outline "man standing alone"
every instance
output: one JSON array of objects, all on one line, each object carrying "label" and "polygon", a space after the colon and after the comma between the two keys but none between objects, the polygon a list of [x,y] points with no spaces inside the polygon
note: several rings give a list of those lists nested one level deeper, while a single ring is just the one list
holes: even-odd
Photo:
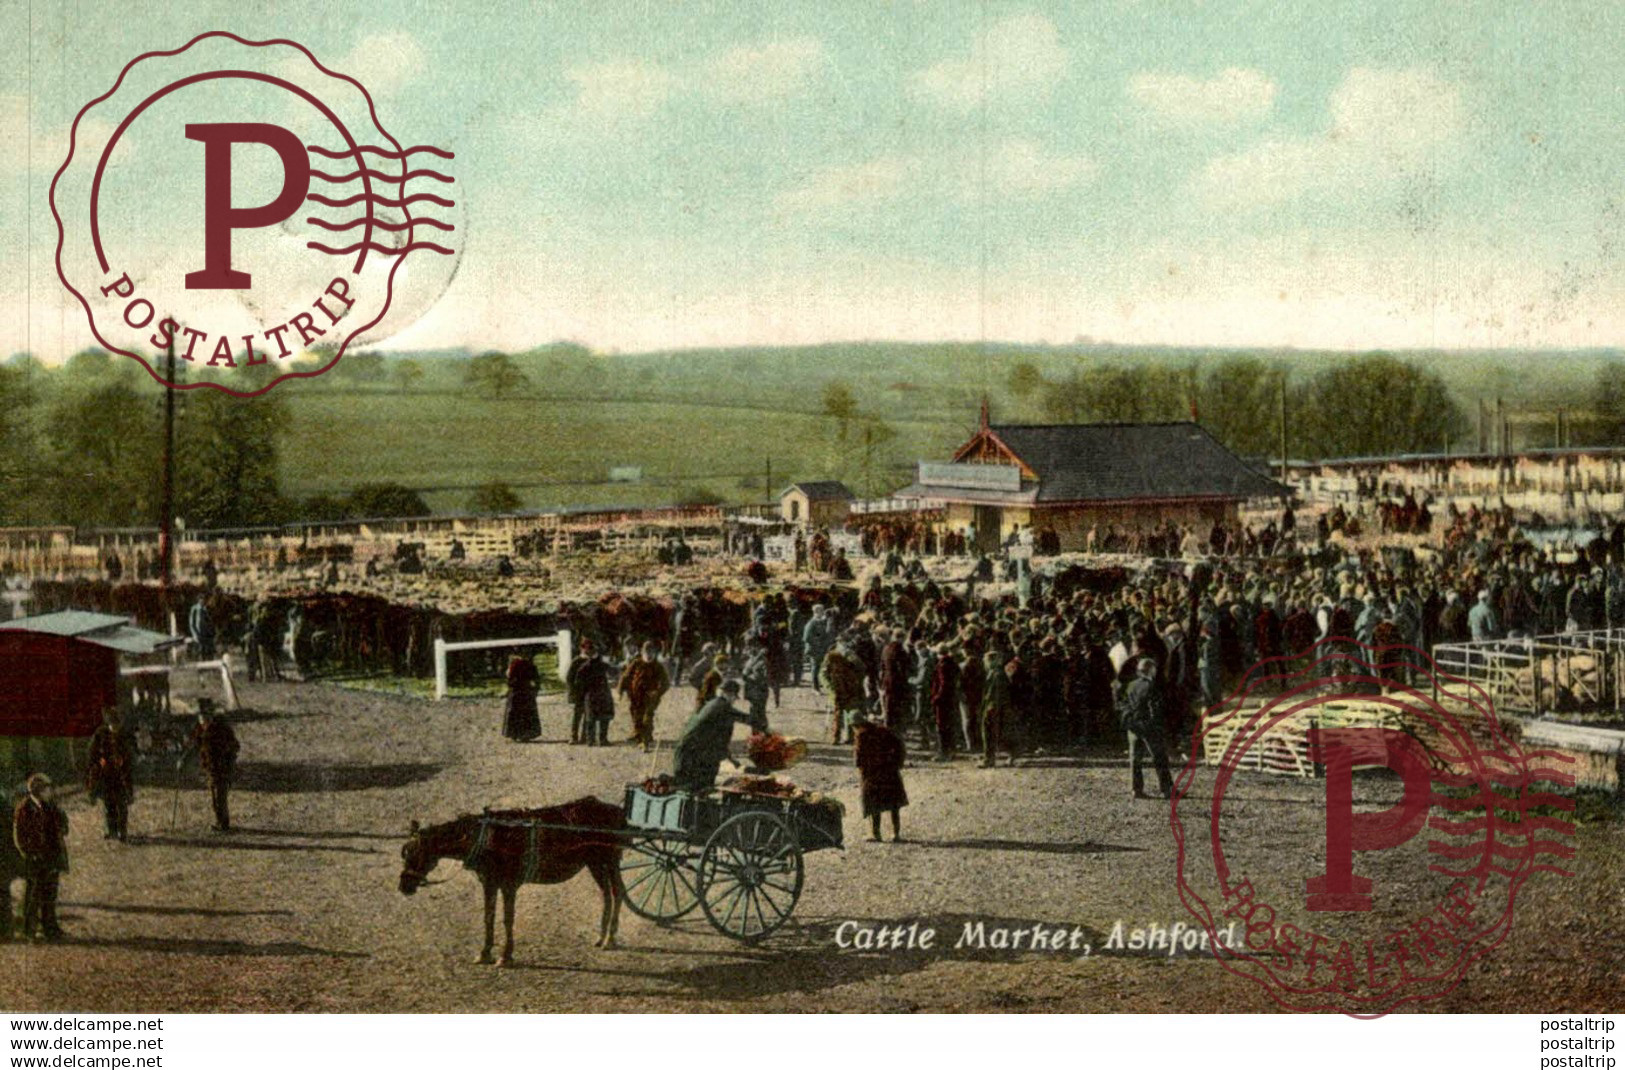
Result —
[{"label": "man standing alone", "polygon": [[13,841],[23,859],[25,883],[23,929],[25,938],[33,938],[37,926],[46,941],[58,941],[64,936],[57,917],[57,900],[60,875],[68,870],[66,843],[68,819],[54,801],[54,791],[50,780],[44,773],[35,773],[27,779],[27,794],[18,803],[13,814]]},{"label": "man standing alone", "polygon": [[126,842],[129,806],[134,796],[133,762],[128,739],[123,731],[117,710],[109,706],[103,713],[103,723],[97,727],[90,740],[85,780],[87,792],[92,799],[100,798],[104,806],[106,827],[105,838]]},{"label": "man standing alone", "polygon": [[1119,715],[1122,726],[1128,734],[1133,794],[1137,798],[1149,798],[1144,789],[1142,763],[1148,749],[1155,765],[1162,797],[1171,797],[1172,780],[1167,753],[1166,732],[1162,693],[1156,683],[1156,662],[1148,657],[1142,657],[1135,666],[1135,679],[1127,686],[1119,703]]},{"label": "man standing alone", "polygon": [[230,830],[229,799],[229,788],[234,775],[240,745],[230,724],[216,715],[211,700],[204,699],[199,701],[198,722],[193,732],[192,742],[198,751],[200,765],[208,784],[216,831],[225,832]]}]

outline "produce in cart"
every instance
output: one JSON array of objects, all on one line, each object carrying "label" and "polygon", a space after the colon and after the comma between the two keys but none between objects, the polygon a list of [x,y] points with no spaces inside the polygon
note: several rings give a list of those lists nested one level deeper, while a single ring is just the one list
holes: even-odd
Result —
[{"label": "produce in cart", "polygon": [[757,732],[751,735],[747,742],[747,754],[756,769],[765,772],[773,772],[785,770],[800,762],[808,753],[806,740],[798,738],[787,738],[778,734]]}]

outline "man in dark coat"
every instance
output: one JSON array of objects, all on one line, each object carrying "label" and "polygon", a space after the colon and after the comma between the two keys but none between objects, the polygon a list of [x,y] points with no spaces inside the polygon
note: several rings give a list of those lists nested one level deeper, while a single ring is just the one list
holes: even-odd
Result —
[{"label": "man in dark coat", "polygon": [[646,752],[653,748],[653,726],[655,713],[663,696],[669,688],[669,676],[659,660],[657,643],[650,641],[643,644],[641,656],[628,663],[618,682],[618,691],[627,697],[632,729],[631,742],[640,743]]},{"label": "man in dark coat", "polygon": [[61,874],[69,871],[66,844],[69,820],[55,802],[52,783],[44,773],[35,773],[27,779],[27,793],[17,804],[13,813],[13,841],[23,860],[25,887],[23,933],[25,938],[32,938],[37,927],[44,939],[55,942],[64,936],[57,917],[58,888]]},{"label": "man in dark coat", "polygon": [[583,639],[580,656],[572,660],[566,679],[568,695],[573,710],[571,742],[592,745],[607,745],[609,724],[614,714],[614,703],[609,664],[600,656],[593,640]]},{"label": "man in dark coat", "polygon": [[234,775],[240,746],[234,731],[228,722],[216,715],[211,700],[204,699],[199,701],[198,722],[193,731],[192,744],[198,751],[200,765],[208,784],[215,821],[215,831],[230,831],[229,802],[229,788]]},{"label": "man in dark coat", "polygon": [[786,655],[788,659],[789,682],[792,687],[801,687],[807,652],[805,641],[805,632],[810,619],[810,615],[804,605],[798,601],[788,614],[785,638]]},{"label": "man in dark coat", "polygon": [[[1003,652],[995,648],[988,651],[982,660],[983,682],[981,695],[980,722],[984,756],[981,767],[994,768],[998,749],[1004,744],[1005,725],[1012,712],[1011,680],[1007,674]],[[1011,765],[1015,761],[1012,754]]]},{"label": "man in dark coat", "polygon": [[738,680],[730,679],[723,682],[719,694],[693,715],[684,727],[674,749],[673,782],[679,790],[702,792],[712,790],[722,761],[727,758],[734,725],[743,722],[758,731],[766,731],[766,721],[757,721],[733,704],[742,688]]},{"label": "man in dark coat", "polygon": [[1155,661],[1143,656],[1137,663],[1135,680],[1126,688],[1119,702],[1120,723],[1128,735],[1133,794],[1137,798],[1149,798],[1144,789],[1142,763],[1148,750],[1155,766],[1163,798],[1171,797],[1172,781],[1166,747],[1166,723],[1162,707],[1163,695],[1156,681],[1157,670]]},{"label": "man in dark coat", "polygon": [[880,824],[882,812],[890,815],[894,843],[900,841],[900,808],[909,804],[901,773],[905,758],[905,747],[895,732],[875,719],[867,718],[858,721],[854,727],[854,755],[860,778],[860,791],[863,815],[871,821],[871,840],[878,843],[882,840]]},{"label": "man in dark coat", "polygon": [[104,838],[127,841],[128,810],[134,794],[133,760],[129,740],[123,729],[116,709],[108,706],[103,715],[103,723],[97,727],[90,740],[85,777],[86,791],[92,799],[100,799],[104,806],[106,831]]},{"label": "man in dark coat", "polygon": [[959,664],[948,646],[944,644],[936,649],[932,676],[929,682],[929,704],[936,731],[938,756],[947,758],[957,750],[959,686],[960,672]]},{"label": "man in dark coat", "polygon": [[540,676],[531,658],[516,654],[511,658],[506,675],[506,691],[502,734],[513,741],[532,741],[540,735],[541,728],[536,699],[540,688]]},{"label": "man in dark coat", "polygon": [[815,691],[821,689],[822,665],[834,641],[834,630],[828,607],[822,604],[815,604],[812,609],[812,614],[802,631],[802,642],[811,665],[811,683]]},{"label": "man in dark coat", "polygon": [[190,608],[188,615],[189,633],[196,647],[196,655],[199,660],[212,660],[215,656],[215,627],[204,597],[201,593]]},{"label": "man in dark coat", "polygon": [[908,722],[910,702],[910,658],[899,634],[887,633],[880,655],[880,688],[881,706],[887,726],[894,732],[902,732]]},{"label": "man in dark coat", "polygon": [[827,651],[822,666],[823,676],[831,691],[832,711],[831,735],[832,743],[842,743],[849,726],[848,714],[865,712],[867,708],[864,693],[863,670],[860,663],[845,644],[840,644]]},{"label": "man in dark coat", "polygon": [[985,672],[981,656],[976,649],[974,643],[967,643],[959,674],[959,695],[961,715],[961,728],[968,750],[973,754],[981,749],[982,739],[980,727],[981,709],[985,680]]}]

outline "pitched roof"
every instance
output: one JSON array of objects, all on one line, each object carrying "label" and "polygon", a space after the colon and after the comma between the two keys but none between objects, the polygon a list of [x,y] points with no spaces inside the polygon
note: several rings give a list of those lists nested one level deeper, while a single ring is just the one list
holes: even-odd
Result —
[{"label": "pitched roof", "polygon": [[856,496],[840,481],[811,481],[793,483],[780,494],[781,498],[792,491],[800,491],[813,501],[830,500],[853,500]]},{"label": "pitched roof", "polygon": [[184,643],[184,639],[170,637],[134,626],[127,617],[77,610],[67,610],[0,623],[0,629],[58,636],[77,639],[124,653],[145,654]]},{"label": "pitched roof", "polygon": [[899,495],[999,502],[1010,504],[1064,502],[1190,499],[1239,499],[1282,495],[1287,489],[1255,471],[1194,422],[1151,423],[1020,425],[993,425],[980,432],[957,455],[966,457],[984,436],[1036,474],[1037,482],[1025,481],[1021,492],[972,492],[954,490],[939,494],[932,487],[916,484]]}]

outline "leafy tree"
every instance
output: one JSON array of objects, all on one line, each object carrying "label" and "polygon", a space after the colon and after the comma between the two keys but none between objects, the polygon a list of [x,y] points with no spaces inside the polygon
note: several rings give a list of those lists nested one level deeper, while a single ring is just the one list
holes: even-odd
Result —
[{"label": "leafy tree", "polygon": [[1025,400],[1037,394],[1045,385],[1045,379],[1037,367],[1029,362],[1023,362],[1016,365],[1011,371],[1008,384],[1012,395],[1021,400]]},{"label": "leafy tree", "polygon": [[1316,457],[1366,456],[1390,453],[1436,451],[1466,429],[1466,419],[1439,375],[1381,352],[1346,360],[1322,371],[1296,391],[1290,404],[1289,431],[1293,452]]},{"label": "leafy tree", "polygon": [[517,512],[523,504],[518,494],[505,482],[493,480],[485,483],[475,489],[471,494],[467,504],[468,511],[477,514],[505,514]]},{"label": "leafy tree", "polygon": [[1232,357],[1224,360],[1210,369],[1203,378],[1199,395],[1199,415],[1201,423],[1234,451],[1245,457],[1274,457],[1279,451],[1279,393],[1285,370],[1254,357]]},{"label": "leafy tree", "polygon": [[1048,418],[1061,422],[1127,422],[1178,419],[1188,417],[1188,402],[1191,390],[1189,369],[1158,366],[1118,366],[1098,364],[1088,368],[1075,370],[1065,379],[1049,383],[1043,393],[1043,408]]},{"label": "leafy tree", "polygon": [[278,440],[289,430],[293,421],[285,395],[275,391],[244,399],[208,389],[193,393],[187,400],[184,418],[177,422],[176,501],[178,511],[192,528],[254,527],[283,522],[289,510],[277,483]]},{"label": "leafy tree", "polygon": [[708,487],[700,486],[691,489],[684,494],[678,504],[687,507],[712,506],[722,505],[726,500],[723,496]]},{"label": "leafy tree", "polygon": [[354,382],[378,382],[383,381],[387,373],[382,355],[374,352],[346,353],[332,370],[332,374],[342,380]]},{"label": "leafy tree", "polygon": [[410,358],[404,358],[395,362],[392,372],[393,377],[401,393],[407,393],[412,389],[423,379],[425,372],[420,362]]},{"label": "leafy tree", "polygon": [[824,415],[837,421],[839,439],[844,442],[847,437],[850,422],[857,413],[858,407],[856,399],[851,389],[846,383],[839,381],[830,381],[825,386],[822,399]]},{"label": "leafy tree", "polygon": [[1611,361],[1599,367],[1593,395],[1593,408],[1598,430],[1607,443],[1618,443],[1625,438],[1625,362]]},{"label": "leafy tree", "polygon": [[37,519],[38,500],[41,484],[38,429],[40,400],[34,373],[35,359],[19,355],[0,368],[0,486],[6,490],[0,494],[0,524],[27,524]]},{"label": "leafy tree", "polygon": [[69,385],[50,406],[51,446],[48,464],[51,471],[51,515],[59,522],[92,528],[154,523],[157,519],[161,433],[158,407],[151,396],[159,389],[154,383],[145,396],[128,377],[95,377]]},{"label": "leafy tree", "polygon": [[348,498],[346,505],[348,514],[353,518],[382,517],[396,518],[429,516],[431,511],[420,495],[404,485],[393,483],[372,483],[357,487]]},{"label": "leafy tree", "polygon": [[316,495],[304,500],[298,507],[299,519],[310,521],[336,521],[348,519],[350,515],[349,506],[346,500],[329,495]]},{"label": "leafy tree", "polygon": [[491,352],[470,359],[465,371],[464,386],[468,389],[493,399],[499,399],[530,385],[530,380],[509,355]]}]

